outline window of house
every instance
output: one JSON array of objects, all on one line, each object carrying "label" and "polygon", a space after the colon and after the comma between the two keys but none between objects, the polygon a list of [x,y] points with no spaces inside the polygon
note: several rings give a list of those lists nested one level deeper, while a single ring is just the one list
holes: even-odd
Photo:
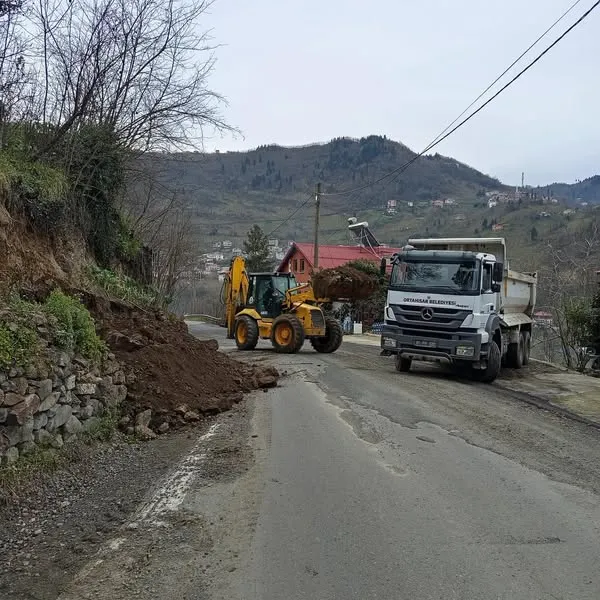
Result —
[{"label": "window of house", "polygon": [[299,271],[300,273],[304,273],[305,269],[305,260],[301,259],[300,262],[300,269]]},{"label": "window of house", "polygon": [[295,259],[293,261],[293,271],[296,272],[298,271],[298,261],[299,260]]}]

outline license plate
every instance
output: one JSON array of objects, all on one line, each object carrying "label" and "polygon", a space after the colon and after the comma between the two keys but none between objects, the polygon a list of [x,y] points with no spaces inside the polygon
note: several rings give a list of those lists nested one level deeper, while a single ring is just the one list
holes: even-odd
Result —
[{"label": "license plate", "polygon": [[437,347],[437,343],[435,341],[429,340],[415,340],[415,345],[416,347],[427,348],[435,348]]}]

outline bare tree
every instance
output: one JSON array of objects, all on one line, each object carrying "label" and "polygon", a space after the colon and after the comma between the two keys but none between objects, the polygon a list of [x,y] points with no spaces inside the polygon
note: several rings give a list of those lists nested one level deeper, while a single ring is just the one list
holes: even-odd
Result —
[{"label": "bare tree", "polygon": [[214,64],[214,55],[207,34],[198,34],[201,17],[212,4],[211,0],[49,0],[39,0],[32,20],[40,33],[43,95],[42,121],[54,125],[53,133],[40,148],[39,155],[49,154],[70,132],[85,124],[101,124],[110,128],[123,147],[136,151],[181,149],[201,143],[206,129],[223,130],[229,128],[220,116],[219,109],[223,102],[223,98],[208,88],[207,81]]},{"label": "bare tree", "polygon": [[560,245],[548,245],[548,255],[547,266],[541,271],[542,292],[553,313],[553,323],[560,342],[565,363],[568,367],[582,369],[586,361],[586,347],[590,342],[593,312],[592,301],[597,288],[595,273],[600,263],[600,224],[597,218],[590,221],[585,230],[576,235],[566,234],[560,241]]}]

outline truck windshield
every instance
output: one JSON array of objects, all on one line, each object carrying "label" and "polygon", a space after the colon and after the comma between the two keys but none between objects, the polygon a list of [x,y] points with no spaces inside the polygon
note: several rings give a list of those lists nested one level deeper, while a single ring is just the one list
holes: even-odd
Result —
[{"label": "truck windshield", "polygon": [[390,283],[391,287],[407,291],[468,294],[476,293],[479,288],[479,268],[476,261],[436,262],[418,262],[402,261],[395,264],[393,268]]}]

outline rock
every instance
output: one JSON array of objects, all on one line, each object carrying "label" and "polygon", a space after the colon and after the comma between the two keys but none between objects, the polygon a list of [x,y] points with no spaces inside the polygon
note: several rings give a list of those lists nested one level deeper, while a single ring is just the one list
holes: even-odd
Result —
[{"label": "rock", "polygon": [[34,442],[40,446],[51,446],[54,439],[54,436],[45,429],[41,429],[37,431],[34,431]]},{"label": "rock", "polygon": [[74,357],[72,360],[73,363],[81,367],[83,367],[87,369],[89,365],[89,360],[85,359],[81,357]]},{"label": "rock", "polygon": [[200,415],[196,412],[191,410],[184,414],[184,420],[190,422],[197,421],[200,419]]},{"label": "rock", "polygon": [[66,390],[70,390],[69,391],[74,389],[76,385],[76,376],[77,375],[73,374],[66,378],[64,384],[66,388]]},{"label": "rock", "polygon": [[120,419],[119,423],[119,427],[124,428],[126,428],[131,422],[131,418],[128,416],[124,416]]},{"label": "rock", "polygon": [[81,407],[79,411],[79,419],[82,420],[86,420],[90,418],[94,415],[94,407],[90,405],[86,405],[86,406]]},{"label": "rock", "polygon": [[113,379],[111,376],[107,376],[99,380],[101,381],[102,385],[107,386],[113,385]]},{"label": "rock", "polygon": [[53,407],[58,403],[60,396],[60,391],[54,391],[47,395],[45,399],[40,405],[38,409],[39,412],[43,412],[47,411]]},{"label": "rock", "polygon": [[19,374],[19,372],[17,368],[13,367],[9,370],[8,375],[8,377],[11,378],[17,377]]},{"label": "rock", "polygon": [[19,453],[21,456],[25,456],[35,451],[37,447],[34,441],[32,440],[30,441],[25,441],[18,445]]},{"label": "rock", "polygon": [[38,387],[38,395],[43,402],[52,392],[53,387],[53,383],[51,379],[46,379],[39,382]]},{"label": "rock", "polygon": [[12,381],[15,386],[15,390],[18,394],[25,395],[29,384],[27,379],[24,377],[18,377],[12,380]]},{"label": "rock", "polygon": [[111,375],[115,373],[119,369],[119,365],[116,361],[110,360],[106,360],[102,366],[102,370],[105,375]]},{"label": "rock", "polygon": [[6,448],[15,446],[21,442],[22,432],[21,427],[17,426],[13,426],[11,427],[0,427],[0,448]]},{"label": "rock", "polygon": [[83,431],[88,432],[92,431],[98,428],[101,424],[102,420],[98,417],[93,416],[82,422]]},{"label": "rock", "polygon": [[134,435],[135,431],[133,426],[128,426],[125,431],[126,435]]},{"label": "rock", "polygon": [[58,356],[56,360],[57,365],[64,368],[65,367],[69,365],[71,361],[69,356],[67,353],[61,352]]},{"label": "rock", "polygon": [[189,408],[184,403],[176,408],[175,409],[175,413],[182,415],[182,416],[189,411]]},{"label": "rock", "polygon": [[148,441],[156,438],[157,434],[153,432],[150,428],[142,425],[136,425],[134,429],[136,436],[140,439],[144,441]]},{"label": "rock", "polygon": [[31,364],[26,366],[25,371],[25,376],[30,380],[34,380],[39,378],[39,374],[38,369],[35,365]]},{"label": "rock", "polygon": [[69,419],[72,415],[72,409],[70,405],[63,404],[65,405],[59,405],[56,414],[51,418],[50,418],[46,427],[48,431],[53,432],[57,429],[65,424]]},{"label": "rock", "polygon": [[204,342],[205,345],[209,350],[218,351],[219,347],[218,341],[215,339],[211,339]]},{"label": "rock", "polygon": [[101,404],[99,400],[95,398],[90,398],[85,401],[85,406],[88,406],[92,408],[93,414],[99,414],[100,412]]},{"label": "rock", "polygon": [[46,427],[49,419],[47,412],[38,412],[38,414],[34,415],[34,432],[41,429]]},{"label": "rock", "polygon": [[112,374],[112,380],[113,384],[117,385],[121,385],[125,384],[126,380],[124,371],[117,371],[113,373]]},{"label": "rock", "polygon": [[111,348],[128,352],[137,350],[145,346],[143,339],[140,335],[135,334],[131,336],[127,336],[120,332],[112,331],[106,335],[106,342]]},{"label": "rock", "polygon": [[75,416],[71,415],[67,421],[63,426],[63,433],[67,435],[64,436],[68,439],[73,436],[79,433],[84,429],[79,419]]},{"label": "rock", "polygon": [[21,427],[21,442],[34,442],[33,427],[33,418],[31,417],[25,421],[25,422]]},{"label": "rock", "polygon": [[78,395],[87,395],[91,396],[96,394],[97,390],[97,387],[95,383],[80,383],[75,386],[75,393]]},{"label": "rock", "polygon": [[53,438],[50,443],[51,447],[58,449],[62,448],[64,444],[63,438],[61,434],[56,434]]},{"label": "rock", "polygon": [[0,408],[0,424],[5,423],[8,415],[8,408]]},{"label": "rock", "polygon": [[127,387],[124,385],[118,385],[117,388],[117,399],[118,403],[122,402],[126,399],[127,395]]},{"label": "rock", "polygon": [[13,464],[18,460],[19,456],[19,452],[18,447],[14,446],[7,449],[2,456],[2,464],[8,465]]},{"label": "rock", "polygon": [[163,422],[158,428],[158,432],[162,434],[166,433],[169,429],[169,427],[170,427],[168,422]]},{"label": "rock", "polygon": [[90,384],[88,383],[98,384],[102,382],[102,378],[97,376],[93,373],[91,372],[87,372],[89,373],[84,373],[79,376],[78,380],[80,384],[86,383]]},{"label": "rock", "polygon": [[7,406],[9,407],[23,402],[25,398],[23,395],[18,394],[14,392],[7,392],[4,396],[4,401],[3,406]]},{"label": "rock", "polygon": [[152,410],[148,409],[136,415],[136,422],[135,420],[136,427],[140,426],[143,427],[148,428],[152,417]]},{"label": "rock", "polygon": [[4,402],[4,391],[2,390],[0,390],[0,406],[2,406]]},{"label": "rock", "polygon": [[31,394],[24,397],[24,401],[18,404],[13,406],[8,415],[7,420],[7,425],[23,425],[27,419],[32,418],[34,413],[37,411],[40,405],[40,398],[35,394]]}]

